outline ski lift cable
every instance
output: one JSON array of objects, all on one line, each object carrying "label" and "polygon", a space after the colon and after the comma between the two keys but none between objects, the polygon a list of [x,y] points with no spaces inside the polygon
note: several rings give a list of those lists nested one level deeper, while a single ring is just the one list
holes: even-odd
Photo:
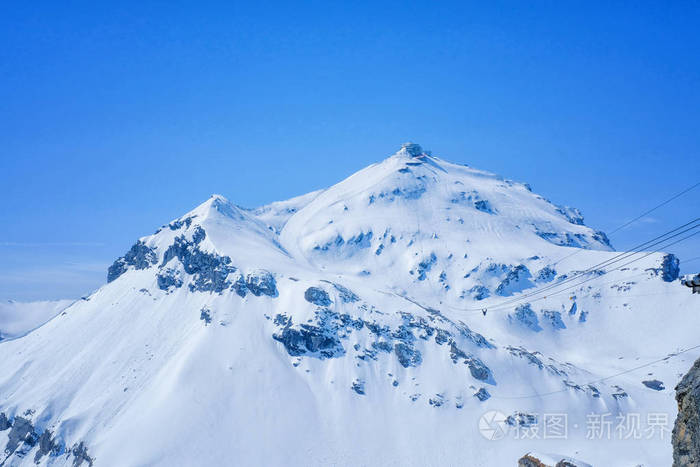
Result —
[{"label": "ski lift cable", "polygon": [[[700,227],[699,218],[697,218],[692,221],[665,233],[639,245],[629,251],[623,252],[605,261],[601,262],[575,274],[558,283],[549,285],[521,296],[492,305],[488,308],[499,307],[502,305],[514,303],[559,287],[581,277],[601,268],[606,267],[642,252],[635,250],[656,246],[669,240],[670,239],[694,229]],[[475,311],[483,308],[483,306],[478,308],[464,308],[463,311]],[[673,233],[692,224],[692,226],[680,232]],[[659,249],[666,248],[672,245],[666,245]],[[651,253],[658,253],[658,251],[652,251]]]},{"label": "ski lift cable", "polygon": [[652,212],[678,198],[684,194],[690,191],[699,186],[700,186],[700,182],[697,183],[670,198],[649,210],[629,221],[613,230],[608,233],[612,234],[617,232],[637,221],[641,219]]},{"label": "ski lift cable", "polygon": [[[610,272],[621,269],[628,265],[645,258],[653,254],[657,253],[657,251],[652,251],[641,257],[632,260],[622,265],[604,272],[597,276],[591,277],[583,281],[561,290],[549,293],[548,296],[558,295],[564,292],[577,288],[586,283],[597,279]],[[700,234],[700,230],[669,244],[664,246],[664,248],[668,247],[685,240],[695,235]],[[506,309],[510,309],[514,304],[509,304],[511,305],[493,307],[491,308],[497,310]],[[538,298],[540,299],[528,300],[529,301],[537,301],[543,298]]]},{"label": "ski lift cable", "polygon": [[[564,292],[577,288],[586,283],[597,279],[610,272],[621,269],[628,265],[645,258],[653,254],[658,253],[657,251],[652,251],[638,258],[636,258],[613,269],[605,271],[601,274],[587,279],[564,289],[548,293],[544,298],[551,296],[558,295]],[[509,309],[523,299],[506,304],[502,304],[490,307],[485,307],[489,310],[496,310]],[[700,230],[695,232],[664,246],[664,248],[674,245],[694,236],[700,234]],[[450,306],[451,309],[462,311],[475,311],[471,309],[462,309]],[[532,302],[542,300],[543,298],[539,298],[525,301]]]},{"label": "ski lift cable", "polygon": [[[530,294],[490,306],[484,306],[477,308],[463,308],[451,306],[443,304],[445,306],[455,311],[472,312],[480,311],[483,313],[484,307],[488,310],[494,310],[509,309],[520,302],[533,302],[545,299],[549,296],[558,295],[564,292],[577,288],[590,281],[595,280],[610,272],[621,269],[628,265],[645,258],[653,254],[658,253],[658,251],[651,251],[640,257],[609,270],[604,271],[600,274],[580,282],[561,290],[557,290],[547,294],[543,297],[531,299],[531,297],[542,294],[544,290],[538,292],[534,292]],[[681,242],[695,235],[700,234],[700,230],[693,233],[671,243],[663,246],[662,248],[666,248]],[[564,282],[555,285],[557,288],[565,283]],[[547,290],[551,290],[553,287]]]},{"label": "ski lift cable", "polygon": [[[607,233],[611,235],[621,230],[646,216],[647,215],[666,205],[672,201],[700,186],[700,182],[698,182],[693,185],[687,188],[680,192],[632,219],[619,226],[613,230]],[[553,265],[557,264],[565,259],[569,258],[579,253],[582,250],[577,250],[554,262]]]},{"label": "ski lift cable", "polygon": [[682,264],[687,264],[695,261],[700,260],[700,256],[699,256],[685,260],[681,261],[684,263]]},{"label": "ski lift cable", "polygon": [[[626,252],[598,265],[576,274],[558,283],[552,284],[518,297],[504,301],[495,305],[497,307],[519,302],[533,296],[539,295],[550,290],[556,289],[565,284],[573,281],[583,276],[595,271],[619,262],[640,253],[645,253],[642,251],[632,251]],[[700,227],[700,223],[691,227],[681,231],[656,242],[645,247],[657,246],[673,238]],[[648,253],[638,259],[642,259],[652,254],[659,253],[659,250],[667,248],[677,242],[673,242]],[[619,268],[615,268],[611,270],[614,270]]]},{"label": "ski lift cable", "polygon": [[[504,309],[510,309],[519,302],[525,301],[530,302],[535,302],[545,299],[550,296],[558,295],[562,293],[577,288],[586,283],[600,278],[607,273],[622,269],[626,266],[658,252],[659,251],[651,251],[640,257],[636,258],[613,269],[607,271],[603,271],[602,274],[592,277],[561,290],[554,291],[540,298],[528,299],[531,297],[542,293],[543,291],[536,293],[532,293],[522,297],[517,297],[517,300],[510,300],[493,306],[474,308],[464,308],[456,307],[445,304],[441,304],[442,307],[448,308],[454,311],[467,312],[480,312],[485,315],[484,310],[494,310],[498,311]],[[700,233],[700,231],[697,231],[660,248],[666,248],[672,246]],[[404,294],[398,294],[394,292],[395,295],[411,301],[417,304],[417,302]],[[557,287],[563,285],[563,282],[556,284]],[[688,229],[680,233],[684,233],[693,229]],[[672,236],[662,241],[663,242],[669,240]],[[671,232],[678,230],[674,228]],[[630,277],[636,277],[637,275]]]}]

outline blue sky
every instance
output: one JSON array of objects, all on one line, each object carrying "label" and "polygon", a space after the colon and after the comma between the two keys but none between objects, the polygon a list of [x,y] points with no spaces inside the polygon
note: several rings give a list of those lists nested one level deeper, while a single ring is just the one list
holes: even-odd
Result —
[{"label": "blue sky", "polygon": [[[693,2],[444,2],[192,2],[32,3],[5,5],[0,20],[0,259],[0,298],[27,300],[78,296],[104,283],[106,267],[138,238],[201,203],[212,193],[220,193],[248,208],[325,187],[394,152],[402,141],[415,140],[447,160],[464,163],[532,184],[534,190],[555,202],[581,208],[590,226],[610,230],[699,180],[700,126],[700,4]],[[700,213],[700,194],[697,190],[611,237],[616,248],[624,249],[685,222]],[[698,240],[673,249],[683,260],[700,255]],[[683,267],[686,272],[700,269],[700,261]]]}]

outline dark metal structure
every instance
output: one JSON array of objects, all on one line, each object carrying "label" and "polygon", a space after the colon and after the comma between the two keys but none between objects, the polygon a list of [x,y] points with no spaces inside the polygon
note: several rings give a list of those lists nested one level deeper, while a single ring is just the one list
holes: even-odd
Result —
[{"label": "dark metal structure", "polygon": [[700,274],[698,274],[694,276],[687,276],[681,281],[683,285],[692,288],[692,293],[700,293]]}]

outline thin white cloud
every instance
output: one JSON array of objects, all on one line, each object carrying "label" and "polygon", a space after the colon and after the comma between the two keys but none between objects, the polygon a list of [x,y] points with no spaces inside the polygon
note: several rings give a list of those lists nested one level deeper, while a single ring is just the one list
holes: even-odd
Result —
[{"label": "thin white cloud", "polygon": [[0,246],[9,247],[32,247],[55,246],[91,246],[98,247],[105,246],[105,243],[97,242],[0,242]]}]

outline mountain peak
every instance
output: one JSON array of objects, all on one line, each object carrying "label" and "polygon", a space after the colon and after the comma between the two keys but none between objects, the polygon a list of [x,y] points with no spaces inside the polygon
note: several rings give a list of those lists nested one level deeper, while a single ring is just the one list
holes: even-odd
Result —
[{"label": "mountain peak", "polygon": [[406,142],[401,145],[400,149],[397,153],[397,155],[400,155],[412,157],[419,157],[425,155],[429,155],[419,144],[411,142]]},{"label": "mountain peak", "polygon": [[[425,464],[435,459],[434,446],[458,446],[440,455],[440,464],[465,464],[465,452],[489,452],[487,465],[507,465],[522,454],[523,444],[505,439],[492,457],[488,439],[477,431],[482,414],[498,413],[503,437],[549,428],[536,422],[545,414],[565,414],[570,423],[589,423],[591,414],[671,413],[674,400],[646,383],[673,385],[684,362],[676,359],[646,370],[653,379],[631,373],[610,377],[609,356],[633,363],[642,341],[648,354],[665,355],[669,341],[693,342],[700,320],[688,294],[675,293],[677,261],[658,252],[643,262],[617,269],[604,236],[586,227],[578,210],[557,206],[519,184],[489,173],[433,157],[411,142],[395,155],[363,169],[327,189],[248,211],[217,195],[135,244],[108,269],[108,284],[86,298],[31,320],[23,318],[9,329],[7,317],[27,314],[20,304],[0,304],[0,448],[5,451],[2,463],[16,466],[88,464],[97,458],[109,465],[145,465],[157,458],[162,465],[221,465],[232,455],[243,465],[374,464]],[[570,439],[553,440],[564,450],[580,450],[597,465],[611,464],[592,439],[572,430]],[[620,441],[615,448],[644,452],[644,448],[669,449],[658,425],[658,437]],[[279,450],[255,449],[266,439],[281,440]],[[386,414],[393,431],[376,422],[375,413]],[[353,443],[368,449],[360,455],[344,449]],[[300,418],[314,421],[302,434],[297,428]],[[641,458],[634,463],[663,464],[658,458]],[[175,432],[158,429],[168,424],[179,427]],[[200,426],[215,427],[203,435]]]}]

